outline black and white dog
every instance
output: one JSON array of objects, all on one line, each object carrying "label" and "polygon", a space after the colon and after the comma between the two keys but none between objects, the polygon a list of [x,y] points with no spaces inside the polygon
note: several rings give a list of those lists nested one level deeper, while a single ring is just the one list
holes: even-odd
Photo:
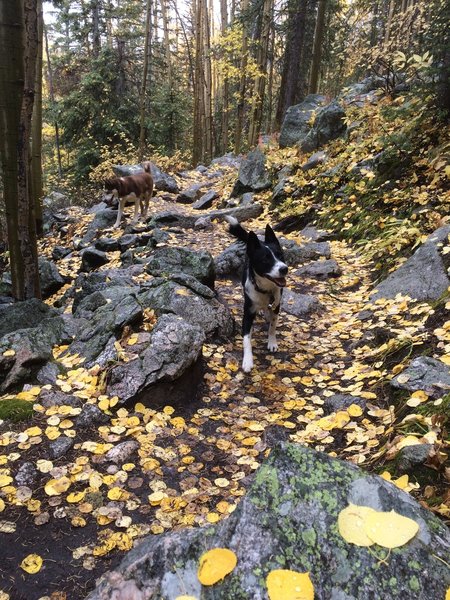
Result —
[{"label": "black and white dog", "polygon": [[277,350],[276,330],[283,289],[286,285],[286,276],[288,268],[284,261],[283,251],[275,234],[270,226],[266,225],[264,242],[260,240],[254,232],[247,232],[234,217],[225,217],[230,226],[229,232],[246,244],[246,258],[242,282],[244,293],[244,311],[242,328],[243,342],[243,355],[242,368],[244,372],[250,372],[253,367],[253,358],[251,340],[252,327],[256,313],[260,310],[264,310],[266,319],[269,324],[268,339],[268,350],[273,352]]}]

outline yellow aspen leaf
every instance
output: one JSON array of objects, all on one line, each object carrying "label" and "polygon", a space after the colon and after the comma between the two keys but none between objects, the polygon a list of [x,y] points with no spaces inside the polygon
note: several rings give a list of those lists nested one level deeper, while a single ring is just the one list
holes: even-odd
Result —
[{"label": "yellow aspen leaf", "polygon": [[206,520],[210,523],[215,523],[219,521],[220,517],[217,513],[211,512],[206,515]]},{"label": "yellow aspen leaf", "polygon": [[374,511],[366,516],[364,527],[366,535],[372,540],[379,545],[386,548],[396,548],[404,545],[416,535],[419,529],[419,525],[413,520],[399,514],[392,510],[389,512],[382,512]]},{"label": "yellow aspen leaf", "polygon": [[384,472],[380,474],[380,477],[386,480],[386,481],[390,481],[392,480],[392,476],[391,475],[388,471],[384,471]]},{"label": "yellow aspen leaf", "polygon": [[304,573],[300,573],[292,570],[278,569],[270,572],[266,579],[268,594],[270,600],[314,600],[314,588],[308,572]]},{"label": "yellow aspen leaf", "polygon": [[132,346],[136,344],[137,343],[139,338],[138,334],[132,334],[128,340],[127,339],[127,344],[128,346]]},{"label": "yellow aspen leaf", "polygon": [[203,554],[200,558],[197,576],[201,584],[206,586],[213,585],[222,580],[227,575],[233,571],[237,563],[237,558],[234,552],[225,548],[215,548]]},{"label": "yellow aspen leaf", "polygon": [[230,483],[228,479],[224,478],[218,478],[214,480],[215,485],[218,487],[224,488],[229,486]]},{"label": "yellow aspen leaf", "polygon": [[65,476],[58,479],[52,479],[48,481],[44,488],[47,495],[52,496],[56,496],[61,494],[66,491],[70,487],[71,483],[70,479]]},{"label": "yellow aspen leaf", "polygon": [[369,507],[355,505],[351,503],[347,507],[340,512],[338,518],[338,528],[341,535],[347,542],[354,544],[358,546],[367,547],[373,545],[373,540],[365,533],[365,522],[368,516],[369,515],[376,512],[375,510]]},{"label": "yellow aspen leaf", "polygon": [[25,432],[31,437],[38,436],[42,434],[42,430],[40,427],[36,426],[26,429]]},{"label": "yellow aspen leaf", "polygon": [[68,503],[77,503],[84,499],[84,497],[86,492],[85,491],[82,491],[78,492],[73,492],[68,495],[66,499]]},{"label": "yellow aspen leaf", "polygon": [[5,508],[5,503],[3,499],[1,497],[0,500],[0,512],[3,512]]},{"label": "yellow aspen leaf", "polygon": [[[195,597],[190,595],[181,595],[176,597],[175,600],[199,600]],[[0,599],[1,600],[1,597]]]},{"label": "yellow aspen leaf", "polygon": [[83,517],[79,516],[76,516],[71,519],[71,525],[74,527],[82,527],[86,526],[87,522],[86,521]]},{"label": "yellow aspen leaf", "polygon": [[12,349],[10,349],[3,352],[3,356],[8,357],[10,357],[15,356],[16,352]]},{"label": "yellow aspen leaf", "polygon": [[43,559],[39,555],[35,554],[30,554],[24,558],[20,565],[23,570],[30,574],[34,574],[40,571],[43,563]]},{"label": "yellow aspen leaf", "polygon": [[400,440],[396,446],[397,450],[399,450],[404,447],[421,444],[420,440],[416,437],[411,435],[407,436],[406,436]]},{"label": "yellow aspen leaf", "polygon": [[439,356],[439,360],[445,364],[450,366],[450,354],[447,354],[440,357]]},{"label": "yellow aspen leaf", "polygon": [[12,483],[13,479],[13,478],[8,475],[2,474],[0,474],[0,488],[4,487]]},{"label": "yellow aspen leaf", "polygon": [[156,535],[157,534],[162,534],[164,531],[164,527],[158,524],[152,524],[150,528],[151,532]]},{"label": "yellow aspen leaf", "polygon": [[347,410],[348,414],[352,417],[357,417],[362,415],[363,413],[362,409],[359,405],[355,404],[351,404],[348,408]]},{"label": "yellow aspen leaf", "polygon": [[[446,592],[445,600],[450,600],[450,587],[449,587]],[[450,174],[449,177],[450,179]]]},{"label": "yellow aspen leaf", "polygon": [[160,504],[163,499],[166,495],[164,492],[160,491],[156,491],[148,496],[148,499],[151,505],[155,506]]}]

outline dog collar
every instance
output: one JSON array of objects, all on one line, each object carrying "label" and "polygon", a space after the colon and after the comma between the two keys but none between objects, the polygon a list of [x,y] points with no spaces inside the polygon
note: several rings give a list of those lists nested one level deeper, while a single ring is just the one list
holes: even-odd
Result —
[{"label": "dog collar", "polygon": [[250,270],[250,280],[255,288],[257,292],[265,294],[271,294],[272,292],[268,290],[265,290],[259,287],[256,281],[256,279],[253,270]]}]

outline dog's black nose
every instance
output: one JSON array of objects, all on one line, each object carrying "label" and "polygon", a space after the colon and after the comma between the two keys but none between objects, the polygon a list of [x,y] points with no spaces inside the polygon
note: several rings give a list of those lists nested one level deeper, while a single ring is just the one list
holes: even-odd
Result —
[{"label": "dog's black nose", "polygon": [[288,267],[286,266],[282,266],[284,267],[280,267],[279,270],[280,275],[284,276],[286,275],[288,271]]}]

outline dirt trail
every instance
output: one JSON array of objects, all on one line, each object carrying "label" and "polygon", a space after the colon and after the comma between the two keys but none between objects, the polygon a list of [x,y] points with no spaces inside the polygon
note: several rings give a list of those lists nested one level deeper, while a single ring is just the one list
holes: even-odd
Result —
[{"label": "dirt trail", "polygon": [[[353,374],[355,355],[348,354],[352,344],[363,336],[362,322],[356,317],[366,301],[370,275],[366,264],[342,242],[331,242],[332,254],[344,272],[338,279],[322,281],[288,274],[288,286],[292,291],[316,295],[323,309],[301,320],[282,311],[279,328],[279,351],[270,355],[266,349],[266,328],[262,318],[256,321],[254,336],[255,369],[248,376],[241,371],[241,336],[224,343],[209,342],[204,346],[205,379],[197,399],[188,406],[172,406],[169,397],[165,407],[153,409],[140,406],[108,413],[108,423],[75,433],[75,447],[40,473],[32,490],[20,501],[7,494],[0,520],[16,524],[14,533],[0,533],[1,590],[0,599],[29,600],[44,598],[79,600],[95,585],[95,578],[116,564],[139,537],[148,533],[159,534],[174,528],[216,522],[232,511],[248,486],[252,475],[277,440],[292,439],[360,463],[369,459],[385,429],[382,419],[389,411],[370,416],[355,408],[337,420],[324,419],[323,403],[330,395],[346,392],[371,401],[377,396],[370,390],[383,374],[372,366],[375,359],[361,357],[361,367]],[[30,436],[26,442],[14,441],[3,432],[0,436],[0,464],[10,468],[13,475],[24,462],[35,463],[48,455],[45,435]],[[215,256],[232,242],[224,224],[215,224],[212,231],[185,230],[171,233],[169,244],[209,250]],[[140,448],[116,469],[100,461],[107,445],[135,439]],[[242,297],[239,283],[227,280],[215,282],[218,294],[230,307],[240,328]],[[18,566],[25,556],[34,553],[42,557],[44,566],[35,574],[29,574]],[[49,479],[70,478],[70,489],[50,497],[44,489]],[[45,431],[48,413],[36,411],[31,422],[14,426],[14,431],[24,431],[35,425]],[[156,197],[149,211],[158,212],[175,207]],[[264,216],[245,226],[258,230],[267,222]]]}]

